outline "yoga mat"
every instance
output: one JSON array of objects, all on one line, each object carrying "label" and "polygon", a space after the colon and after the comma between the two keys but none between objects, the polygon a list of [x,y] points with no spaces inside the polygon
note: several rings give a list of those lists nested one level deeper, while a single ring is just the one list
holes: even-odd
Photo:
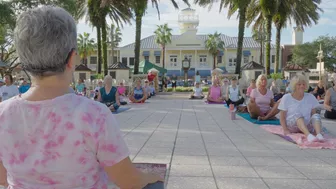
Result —
[{"label": "yoga mat", "polygon": [[205,101],[206,104],[226,104],[225,100],[224,102],[213,102]]},{"label": "yoga mat", "polygon": [[283,132],[283,128],[281,127],[275,127],[271,125],[263,125],[259,127],[273,134],[277,135],[286,140],[292,143],[293,143],[297,144],[300,148],[313,149],[336,149],[336,138],[323,132],[323,135],[325,139],[325,141],[308,142],[304,134],[300,133],[292,133],[288,135],[284,135]]},{"label": "yoga mat", "polygon": [[272,120],[268,120],[260,121],[256,119],[253,119],[251,118],[249,113],[239,113],[237,114],[246,120],[252,123],[261,125],[262,124],[266,125],[265,124],[276,126],[280,126],[280,120],[278,119]]},{"label": "yoga mat", "polygon": [[[157,174],[163,178],[166,178],[167,169],[167,165],[165,164],[146,163],[134,163],[132,164],[136,166],[136,168],[143,172],[148,173],[152,173]],[[114,184],[110,182],[109,189],[118,189],[120,188],[114,185]],[[162,188],[157,188],[160,189]],[[148,188],[150,188],[149,186]]]},{"label": "yoga mat", "polygon": [[117,114],[128,110],[132,108],[130,107],[119,107],[119,108],[116,112],[112,112],[113,114]]}]

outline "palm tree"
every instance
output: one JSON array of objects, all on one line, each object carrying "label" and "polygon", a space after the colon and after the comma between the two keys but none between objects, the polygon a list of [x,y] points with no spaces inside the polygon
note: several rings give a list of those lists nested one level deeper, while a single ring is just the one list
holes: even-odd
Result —
[{"label": "palm tree", "polygon": [[[292,19],[295,22],[297,27],[303,29],[304,26],[310,26],[318,21],[319,15],[318,11],[322,11],[318,6],[321,2],[321,0],[306,1],[302,0],[303,1],[291,0],[276,0],[276,11],[272,19],[276,27],[276,53],[275,70],[274,68],[275,74],[278,70],[280,58],[281,30],[285,27],[287,22],[291,22]],[[262,7],[259,1],[254,0],[251,4],[248,11],[248,26],[254,22],[254,27],[253,25],[254,30],[259,30],[262,28],[265,21],[264,16],[262,11]]]},{"label": "palm tree", "polygon": [[117,27],[113,24],[111,24],[110,31],[110,43],[111,49],[112,63],[114,63],[114,48],[119,46],[119,44],[122,40],[121,35],[122,37],[122,34],[119,27]]},{"label": "palm tree", "polygon": [[[136,27],[135,42],[135,46],[134,53],[135,57],[134,68],[134,74],[138,74],[139,72],[140,53],[141,41],[141,34],[142,18],[145,14],[147,9],[147,7],[149,0],[132,0],[133,4],[132,6],[135,16]],[[157,10],[159,15],[159,10],[158,6],[159,0],[150,0]],[[175,0],[170,0],[175,8],[178,8],[178,5]],[[182,1],[188,5],[189,5],[188,0],[184,0]],[[110,0],[105,0],[108,1]]]},{"label": "palm tree", "polygon": [[[220,5],[219,7],[220,11],[224,8],[229,8],[228,17],[229,19],[234,13],[238,12],[239,22],[238,30],[239,28],[238,34],[237,55],[237,62],[235,72],[236,74],[240,74],[241,65],[242,59],[242,53],[244,36],[246,20],[246,17],[247,9],[251,1],[252,0],[220,0]],[[213,2],[218,2],[218,0],[195,0],[195,3],[199,3],[202,6],[207,6],[212,7]]]},{"label": "palm tree", "polygon": [[90,34],[85,32],[83,34],[79,34],[77,40],[78,52],[81,59],[81,62],[85,65],[87,65],[87,57],[94,51],[96,46],[95,47],[95,42],[93,38],[90,38]]},{"label": "palm tree", "polygon": [[156,34],[155,42],[161,46],[162,50],[162,55],[163,53],[162,60],[162,65],[164,69],[165,67],[165,50],[166,44],[170,44],[171,42],[172,35],[171,33],[172,29],[168,27],[168,24],[163,24],[165,25],[158,25],[157,28],[154,33]]},{"label": "palm tree", "polygon": [[88,10],[89,20],[92,25],[96,28],[97,32],[97,47],[98,65],[98,74],[101,74],[102,55],[101,46],[101,24],[99,10],[100,2],[95,0],[88,0]]},{"label": "palm tree", "polygon": [[216,32],[213,34],[209,34],[207,40],[205,42],[205,46],[206,48],[213,57],[213,69],[217,68],[216,67],[216,58],[218,55],[219,50],[225,49],[224,48],[225,44],[224,43],[221,39],[221,34]]},{"label": "palm tree", "polygon": [[277,8],[278,1],[276,0],[259,0],[260,8],[261,8],[261,12],[265,20],[266,34],[266,45],[265,49],[266,53],[266,75],[270,75],[270,71],[271,53],[271,46],[272,28],[272,20],[277,11],[278,6]]},{"label": "palm tree", "polygon": [[266,35],[264,28],[265,27],[261,27],[261,30],[255,30],[254,28],[253,32],[252,37],[255,41],[259,42],[260,48],[260,64],[263,65],[263,60],[264,58],[263,53],[263,49],[264,43],[266,39]]},{"label": "palm tree", "polygon": [[318,7],[322,0],[303,1],[289,0],[284,0],[280,1],[279,0],[277,12],[274,16],[273,19],[276,29],[276,56],[275,65],[274,69],[276,74],[279,68],[280,56],[281,31],[281,30],[286,27],[286,23],[291,21],[292,18],[296,24],[296,26],[303,30],[304,26],[310,26],[317,23],[320,17],[318,11],[322,11],[322,9]]}]

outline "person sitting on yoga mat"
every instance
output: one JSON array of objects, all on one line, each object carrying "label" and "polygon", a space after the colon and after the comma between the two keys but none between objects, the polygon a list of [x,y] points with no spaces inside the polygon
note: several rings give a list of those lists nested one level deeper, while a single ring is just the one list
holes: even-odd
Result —
[{"label": "person sitting on yoga mat", "polygon": [[[290,81],[291,88],[293,92],[283,96],[279,105],[280,115],[280,122],[283,129],[285,135],[292,133],[304,133],[310,143],[318,140],[323,142],[324,138],[321,133],[322,124],[320,115],[316,113],[316,109],[319,105],[319,103],[313,95],[309,93],[305,93],[305,91],[308,87],[308,82],[305,76],[301,75],[297,75]],[[315,132],[316,136],[313,135]]]},{"label": "person sitting on yoga mat", "polygon": [[330,88],[326,93],[324,100],[324,106],[326,110],[324,116],[325,118],[332,119],[336,119],[336,87],[335,82],[336,84],[336,78],[333,78],[333,87]]},{"label": "person sitting on yoga mat", "polygon": [[256,119],[260,116],[265,116],[271,109],[271,108],[274,104],[274,97],[272,91],[267,88],[267,79],[266,75],[262,74],[263,75],[259,75],[256,82],[257,88],[253,89],[250,96],[250,101],[248,105],[248,111],[250,114],[251,118]]},{"label": "person sitting on yoga mat", "polygon": [[282,98],[283,94],[284,93],[281,93],[280,89],[277,84],[275,80],[273,80],[271,85],[270,89],[273,93],[274,97],[274,101],[276,102],[280,99]]},{"label": "person sitting on yoga mat", "polygon": [[121,82],[120,83],[117,89],[118,90],[119,100],[121,105],[126,105],[127,103],[126,90],[126,86],[125,88],[124,83],[123,81]]},{"label": "person sitting on yoga mat", "polygon": [[134,87],[133,91],[131,93],[129,99],[132,101],[130,102],[137,103],[144,103],[146,101],[147,97],[146,91],[141,85],[141,81],[142,80],[138,79],[136,81],[136,87]]},{"label": "person sitting on yoga mat", "polygon": [[191,99],[202,99],[204,98],[204,94],[203,94],[201,86],[200,88],[200,83],[197,82],[195,85],[194,90],[193,88],[193,93],[191,95]]},{"label": "person sitting on yoga mat", "polygon": [[119,94],[116,87],[112,86],[113,79],[110,75],[106,75],[104,79],[104,87],[100,88],[97,100],[102,103],[103,103],[113,112],[117,111],[117,110],[120,106],[120,101]]},{"label": "person sitting on yoga mat", "polygon": [[234,77],[231,81],[231,85],[229,86],[228,87],[226,95],[226,103],[229,108],[230,103],[231,104],[232,104],[236,107],[244,103],[244,98],[240,98],[240,94],[243,94],[240,90],[239,86],[237,84],[237,79],[235,78]]},{"label": "person sitting on yoga mat", "polygon": [[313,91],[315,97],[318,98],[323,99],[325,95],[325,89],[324,84],[322,80],[321,80],[317,83],[319,84],[315,87],[314,92]]},{"label": "person sitting on yoga mat", "polygon": [[87,98],[69,92],[69,86],[72,80],[75,69],[79,62],[79,56],[77,50],[77,36],[76,23],[70,14],[63,9],[55,6],[40,6],[28,10],[18,15],[13,36],[16,52],[25,71],[29,73],[33,85],[27,92],[0,103],[0,183],[4,188],[37,189],[108,189],[109,180],[120,188],[126,189],[134,188],[141,189],[152,183],[164,180],[158,176],[141,172],[133,165],[129,157],[130,153],[116,119],[105,105]]},{"label": "person sitting on yoga mat", "polygon": [[209,89],[207,99],[208,102],[214,102],[219,103],[224,101],[223,96],[222,98],[220,83],[218,78],[215,78],[212,83],[212,85]]},{"label": "person sitting on yoga mat", "polygon": [[223,96],[222,96],[224,100],[226,98],[227,90],[230,84],[230,83],[229,79],[225,78],[224,77],[223,82],[221,88],[222,92],[221,90]]}]

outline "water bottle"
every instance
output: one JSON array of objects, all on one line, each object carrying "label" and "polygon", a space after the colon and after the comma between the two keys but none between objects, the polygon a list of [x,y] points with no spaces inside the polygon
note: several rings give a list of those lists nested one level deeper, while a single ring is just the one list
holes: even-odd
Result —
[{"label": "water bottle", "polygon": [[236,118],[236,112],[235,108],[233,104],[230,104],[229,106],[229,110],[230,118],[231,120],[235,120]]}]

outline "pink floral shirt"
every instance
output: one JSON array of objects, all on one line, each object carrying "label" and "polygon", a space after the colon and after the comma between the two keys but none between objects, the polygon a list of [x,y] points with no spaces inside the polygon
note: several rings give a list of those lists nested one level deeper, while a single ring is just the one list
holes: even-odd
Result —
[{"label": "pink floral shirt", "polygon": [[10,189],[100,189],[107,189],[108,180],[107,176],[103,170],[103,166],[112,166],[129,156],[129,151],[124,141],[117,122],[108,108],[104,105],[86,98],[72,94],[67,94],[54,99],[35,102],[25,100],[18,96],[10,99],[4,102],[0,103],[0,159],[8,173],[8,181]]}]

